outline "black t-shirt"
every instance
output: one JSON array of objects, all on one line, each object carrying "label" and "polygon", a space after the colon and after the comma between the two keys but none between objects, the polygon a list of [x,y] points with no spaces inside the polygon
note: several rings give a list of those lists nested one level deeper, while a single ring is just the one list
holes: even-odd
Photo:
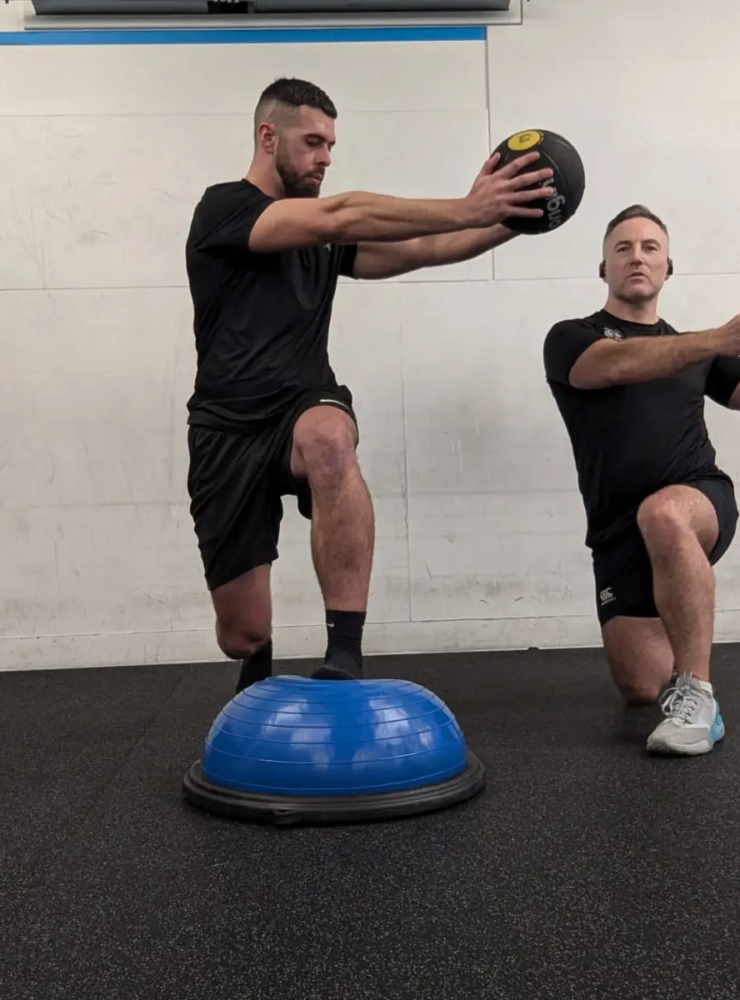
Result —
[{"label": "black t-shirt", "polygon": [[210,186],[196,207],[186,245],[186,264],[193,304],[197,367],[194,391],[188,403],[190,424],[225,430],[253,430],[279,417],[306,391],[331,388],[337,383],[328,358],[328,334],[338,275],[352,276],[357,246],[312,246],[265,254],[250,252],[248,244],[252,226],[273,200],[245,179]]},{"label": "black t-shirt", "polygon": [[715,463],[716,454],[708,436],[704,415],[704,395],[725,406],[740,381],[740,358],[719,358],[692,366],[671,377],[595,390],[580,390],[569,385],[570,369],[586,349],[606,336],[614,339],[676,335],[676,331],[662,320],[650,325],[626,322],[602,310],[590,316],[558,323],[548,332],[544,344],[544,362],[547,380],[570,437],[588,525],[586,545],[594,547],[616,533],[648,495],[666,486],[708,476],[724,476]]}]

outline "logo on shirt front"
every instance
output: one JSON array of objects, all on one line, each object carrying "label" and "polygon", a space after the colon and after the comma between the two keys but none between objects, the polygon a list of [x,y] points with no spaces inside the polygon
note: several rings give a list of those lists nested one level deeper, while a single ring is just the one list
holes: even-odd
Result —
[{"label": "logo on shirt front", "polygon": [[609,327],[605,327],[603,331],[604,335],[609,338],[615,340],[619,340],[623,339],[623,334],[619,331]]}]

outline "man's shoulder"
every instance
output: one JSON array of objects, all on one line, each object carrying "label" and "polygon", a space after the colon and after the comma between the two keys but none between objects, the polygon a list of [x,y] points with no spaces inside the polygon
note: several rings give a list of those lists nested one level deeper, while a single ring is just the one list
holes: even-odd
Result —
[{"label": "man's shoulder", "polygon": [[658,322],[659,328],[659,334],[662,336],[677,336],[682,335],[681,332],[670,323],[661,317]]},{"label": "man's shoulder", "polygon": [[196,206],[196,214],[229,207],[236,205],[244,206],[270,203],[273,199],[258,188],[245,179],[217,182],[206,187],[201,196]]},{"label": "man's shoulder", "polygon": [[601,310],[584,316],[575,316],[563,319],[556,322],[551,326],[548,332],[548,338],[554,338],[561,334],[568,333],[575,331],[603,331],[604,325],[604,318]]}]

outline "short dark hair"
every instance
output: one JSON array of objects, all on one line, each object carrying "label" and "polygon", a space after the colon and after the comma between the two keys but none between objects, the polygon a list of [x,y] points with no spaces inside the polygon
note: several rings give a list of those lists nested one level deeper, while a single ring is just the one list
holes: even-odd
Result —
[{"label": "short dark hair", "polygon": [[662,220],[645,206],[640,204],[634,204],[624,209],[615,216],[608,224],[604,235],[603,242],[605,244],[608,238],[615,228],[625,221],[636,218],[644,218],[650,220],[661,228],[667,237],[669,236],[667,227]]},{"label": "short dark hair", "polygon": [[265,89],[260,96],[255,111],[255,129],[259,124],[259,120],[268,114],[273,116],[278,108],[290,111],[295,110],[302,106],[307,106],[322,112],[331,119],[336,119],[338,115],[335,105],[324,91],[313,83],[301,79],[284,77],[276,80]]}]

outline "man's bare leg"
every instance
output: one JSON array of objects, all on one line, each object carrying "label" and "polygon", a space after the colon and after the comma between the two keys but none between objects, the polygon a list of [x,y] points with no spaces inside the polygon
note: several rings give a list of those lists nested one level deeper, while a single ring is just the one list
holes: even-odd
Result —
[{"label": "man's bare leg", "polygon": [[647,747],[652,752],[688,755],[708,753],[724,736],[725,728],[709,677],[714,624],[714,575],[708,557],[718,538],[719,526],[714,506],[700,491],[684,486],[672,486],[658,492],[643,502],[638,513],[638,523],[652,564],[654,600],[673,651],[676,669],[679,676],[676,686],[668,691],[661,704],[666,717],[649,737]]},{"label": "man's bare leg", "polygon": [[674,668],[674,654],[660,618],[641,618],[618,616],[605,623],[602,629],[602,634],[607,662],[616,687],[629,706],[646,706],[655,704],[661,693],[670,682]]},{"label": "man's bare leg", "polygon": [[716,542],[719,529],[716,512],[707,497],[697,490],[684,486],[671,486],[644,500],[638,513],[638,523],[652,564],[654,599],[674,654],[676,668],[679,674],[691,673],[701,681],[709,681],[710,662],[714,625],[714,575],[708,556]]},{"label": "man's bare leg", "polygon": [[291,468],[294,476],[307,479],[312,495],[311,547],[314,565],[325,604],[328,641],[324,665],[314,676],[327,678],[346,679],[362,676],[362,637],[367,609],[374,550],[374,514],[371,498],[358,464],[356,453],[357,432],[354,422],[345,412],[334,406],[316,406],[305,412],[298,420],[294,429]]},{"label": "man's bare leg", "polygon": [[216,617],[216,637],[221,649],[228,658],[243,661],[236,688],[236,694],[251,684],[271,676],[272,668],[272,606],[270,584],[271,565],[261,565],[214,590],[212,596]]}]

